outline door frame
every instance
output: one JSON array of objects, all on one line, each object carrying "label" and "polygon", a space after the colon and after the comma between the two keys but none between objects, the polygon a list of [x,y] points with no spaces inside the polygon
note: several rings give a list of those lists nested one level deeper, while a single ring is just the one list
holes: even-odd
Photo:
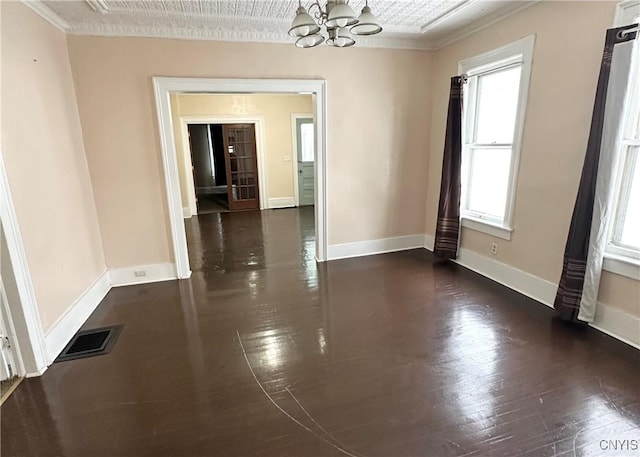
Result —
[{"label": "door frame", "polygon": [[226,79],[204,78],[152,77],[157,116],[168,210],[176,273],[179,280],[191,277],[183,215],[182,204],[170,99],[171,93],[192,93],[205,94],[209,93],[234,94],[310,94],[314,96],[314,123],[316,130],[316,157],[314,182],[315,186],[315,206],[316,260],[321,262],[326,260],[328,229],[327,207],[328,195],[326,165],[326,81],[314,79],[305,80],[295,79]]},{"label": "door frame", "polygon": [[[7,303],[13,322],[11,324],[15,331],[16,346],[14,354],[18,360],[19,374],[29,377],[42,375],[47,368],[49,359],[46,347],[43,327],[41,322],[38,304],[19,225],[10,189],[2,152],[0,150],[0,218],[4,231],[9,253],[9,259],[15,279],[20,303]],[[25,325],[15,325],[20,321]]]},{"label": "door frame", "polygon": [[[264,138],[264,115],[241,116],[227,115],[212,115],[208,116],[190,115],[180,116],[181,128],[183,139],[183,150],[191,151],[188,136],[188,124],[253,124],[256,137],[256,151],[258,167],[258,185],[260,209],[269,209],[267,196],[268,188],[268,182],[266,174],[266,170]],[[196,194],[193,174],[186,172],[192,168],[192,161],[191,154],[184,153],[186,186],[190,194],[189,199],[192,214],[197,214],[191,206],[193,200],[194,206]]]},{"label": "door frame", "polygon": [[21,358],[20,342],[18,338],[15,324],[2,277],[0,275],[0,316],[2,319],[3,323],[0,327],[4,327],[5,336],[8,337],[11,345],[10,351],[13,358],[14,366],[12,367],[14,370],[14,375],[21,377],[25,375],[26,371],[22,357]]},{"label": "door frame", "polygon": [[[313,113],[291,113],[292,135],[292,162],[294,181],[294,198],[295,206],[300,207],[299,198],[298,165],[297,135],[297,119],[305,119],[312,118],[315,125],[315,121]],[[315,161],[317,157],[314,157],[314,161]]]}]

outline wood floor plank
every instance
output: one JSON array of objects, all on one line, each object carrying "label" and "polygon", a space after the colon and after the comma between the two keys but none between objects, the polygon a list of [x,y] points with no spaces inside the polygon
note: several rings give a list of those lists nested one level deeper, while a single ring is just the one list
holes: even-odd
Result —
[{"label": "wood floor plank", "polygon": [[543,456],[640,455],[637,450],[611,450],[611,442],[640,443],[640,352],[590,328],[576,328],[555,320],[550,309],[456,265],[438,262],[426,251],[418,250],[318,264],[314,261],[313,208],[208,214],[186,221],[193,278],[113,289],[83,328],[125,324],[118,341],[109,355],[53,364],[42,377],[25,380],[2,407],[1,456],[355,456],[359,457],[446,456]]}]

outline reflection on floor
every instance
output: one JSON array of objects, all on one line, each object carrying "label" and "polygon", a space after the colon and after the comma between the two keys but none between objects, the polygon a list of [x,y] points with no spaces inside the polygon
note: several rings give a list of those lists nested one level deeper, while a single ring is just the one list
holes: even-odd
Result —
[{"label": "reflection on floor", "polygon": [[193,271],[203,275],[241,271],[253,272],[276,267],[284,263],[296,265],[300,261],[305,267],[305,273],[316,277],[314,206],[306,206],[299,208],[264,211],[244,211],[220,214],[205,214],[185,220],[185,225],[189,250],[190,264]]},{"label": "reflection on floor", "polygon": [[639,352],[591,329],[570,328],[555,321],[549,309],[452,264],[437,263],[427,251],[419,250],[318,264],[313,260],[312,209],[214,214],[186,221],[193,273],[192,279],[113,289],[86,326],[125,324],[117,345],[109,355],[51,365],[43,377],[25,380],[2,407],[2,456],[356,456],[363,457],[428,456],[581,456],[602,454],[602,440],[637,440],[640,415],[638,380]]}]

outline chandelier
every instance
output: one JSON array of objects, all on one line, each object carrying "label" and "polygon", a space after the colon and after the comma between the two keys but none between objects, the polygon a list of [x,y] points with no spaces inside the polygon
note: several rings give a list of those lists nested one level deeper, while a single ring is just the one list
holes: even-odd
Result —
[{"label": "chandelier", "polygon": [[[359,17],[349,5],[347,0],[328,0],[324,9],[318,0],[314,0],[307,10],[299,1],[299,8],[288,32],[290,36],[296,38],[295,45],[302,48],[309,48],[317,46],[326,41],[328,45],[336,47],[346,47],[353,46],[355,42],[351,35],[373,35],[383,31],[377,19],[372,13],[367,0]],[[326,35],[321,33],[323,25],[326,30]],[[313,18],[311,15],[313,10]]]}]

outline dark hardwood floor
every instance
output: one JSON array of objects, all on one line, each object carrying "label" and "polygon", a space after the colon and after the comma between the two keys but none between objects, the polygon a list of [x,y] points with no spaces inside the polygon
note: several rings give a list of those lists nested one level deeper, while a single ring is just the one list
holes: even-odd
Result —
[{"label": "dark hardwood floor", "polygon": [[209,214],[186,222],[194,277],[188,280],[113,289],[84,327],[125,324],[118,341],[109,355],[53,364],[42,377],[25,380],[2,407],[1,456],[355,456],[359,457],[448,456],[637,456],[640,437],[640,352],[594,330],[567,326],[555,320],[551,310],[453,264],[437,263],[427,251],[418,250],[318,264],[314,262],[313,209]]},{"label": "dark hardwood floor", "polygon": [[198,214],[204,214],[222,212],[229,212],[227,198],[226,194],[204,194],[198,196],[197,199]]}]

